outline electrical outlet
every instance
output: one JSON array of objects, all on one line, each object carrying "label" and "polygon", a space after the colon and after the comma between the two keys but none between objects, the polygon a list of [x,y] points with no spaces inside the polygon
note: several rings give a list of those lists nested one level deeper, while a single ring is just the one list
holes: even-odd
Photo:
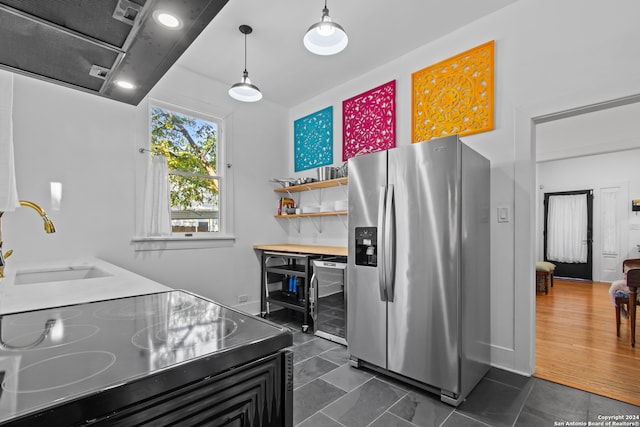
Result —
[{"label": "electrical outlet", "polygon": [[238,303],[243,303],[247,302],[248,298],[248,296],[246,295],[238,295],[237,299],[238,301]]}]

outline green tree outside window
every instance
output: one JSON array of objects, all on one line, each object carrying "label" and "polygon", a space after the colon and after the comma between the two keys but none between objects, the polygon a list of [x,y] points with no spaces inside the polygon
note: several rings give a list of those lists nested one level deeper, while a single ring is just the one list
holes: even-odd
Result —
[{"label": "green tree outside window", "polygon": [[151,149],[153,153],[163,155],[167,158],[169,170],[170,193],[173,231],[219,231],[219,204],[220,178],[218,174],[218,124],[162,108],[151,106]]}]

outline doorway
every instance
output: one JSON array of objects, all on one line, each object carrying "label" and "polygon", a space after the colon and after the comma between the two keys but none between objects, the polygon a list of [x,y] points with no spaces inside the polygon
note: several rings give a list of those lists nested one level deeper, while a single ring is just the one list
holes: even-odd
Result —
[{"label": "doorway", "polygon": [[554,276],[577,279],[592,280],[593,276],[593,190],[587,190],[544,193],[544,213],[543,246],[544,261],[550,262],[556,265]]},{"label": "doorway", "polygon": [[[565,94],[560,98],[514,108],[514,136],[515,144],[513,174],[514,186],[514,218],[519,224],[513,228],[514,248],[514,285],[512,293],[513,308],[513,344],[502,349],[495,346],[491,357],[499,363],[504,360],[505,366],[512,366],[514,370],[529,374],[534,374],[536,362],[536,305],[535,262],[541,259],[542,235],[536,233],[543,214],[538,214],[538,208],[543,202],[536,197],[542,184],[537,181],[537,164],[536,151],[538,143],[539,124],[573,117],[580,114],[634,104],[640,107],[640,93],[602,102],[599,99],[609,99],[610,90],[603,90]],[[625,151],[633,142],[638,149],[637,125],[635,129],[636,138],[617,144],[609,143],[610,150]],[[625,188],[613,182],[621,204],[628,210],[627,198],[618,190]],[[584,155],[565,148],[560,154],[571,154],[564,157]],[[617,274],[620,263],[616,262],[610,270]],[[637,122],[638,113],[634,119],[624,122],[633,125]],[[619,238],[627,239],[628,230]],[[620,134],[619,129],[607,135]],[[563,175],[567,175],[566,168]]]},{"label": "doorway", "polygon": [[[560,302],[560,306],[572,306],[571,313],[582,322],[580,330],[585,330],[588,325],[603,331],[609,345],[603,346],[604,339],[596,339],[590,334],[580,346],[574,341],[578,335],[565,335],[565,342],[568,346],[562,354],[565,362],[560,367],[550,354],[534,353],[533,373],[542,368],[544,363],[558,365],[558,373],[571,373],[571,369],[565,366],[578,357],[588,358],[606,348],[614,353],[614,358],[625,358],[615,351],[630,351],[628,343],[624,338],[617,338],[611,312],[613,308],[607,294],[608,284],[601,281],[621,278],[621,259],[631,257],[635,254],[630,244],[629,198],[632,185],[624,182],[627,177],[636,175],[621,175],[618,171],[635,169],[627,160],[637,156],[626,154],[640,147],[611,143],[610,149],[599,152],[579,153],[577,142],[570,150],[566,149],[556,158],[536,159],[541,162],[553,162],[557,160],[567,160],[555,168],[555,173],[542,178],[539,174],[541,169],[535,159],[531,159],[536,166],[534,172],[539,190],[553,182],[554,190],[592,188],[595,195],[595,206],[590,207],[591,231],[586,240],[591,244],[591,276],[588,280],[596,280],[589,283],[575,282],[575,290],[590,290],[597,288],[603,289],[596,302],[602,306],[597,310],[594,305],[567,304]],[[529,115],[531,127],[531,154],[536,154],[540,125],[565,119],[600,111],[610,114],[618,107],[634,105],[640,106],[640,94],[630,97],[549,115]],[[550,190],[546,190],[550,194],[539,192],[534,216],[531,223],[535,225],[537,248],[532,254],[534,259],[547,258],[547,223],[549,199],[553,194]],[[545,318],[539,324],[534,307],[554,302],[554,293],[559,297],[561,289],[553,289],[548,296],[536,296],[533,290],[534,326],[533,340],[536,340],[535,328],[545,332]],[[600,390],[589,390],[601,395],[610,386],[605,382],[595,381],[592,377],[594,370],[581,370],[579,376],[582,383],[597,384]],[[589,162],[589,173],[579,167],[598,154],[608,155],[606,162],[600,159]],[[613,130],[600,138],[601,144],[624,132]],[[579,274],[563,271],[556,270],[556,276],[575,277]],[[552,310],[547,312],[559,317],[559,325],[565,324],[568,320]],[[558,195],[573,193],[586,194],[591,190],[581,190],[573,192],[554,191]],[[566,177],[570,185],[559,184],[562,180],[551,180],[561,176]],[[611,168],[607,174],[600,177],[595,176],[606,167]],[[533,345],[534,351],[543,347],[541,340]],[[630,358],[640,361],[639,355],[633,353]],[[617,381],[615,375],[609,375],[613,384]],[[582,128],[578,135],[578,140],[585,134]],[[570,292],[568,297],[575,298],[575,292]],[[605,213],[609,214],[609,222],[605,221]],[[597,318],[602,319],[598,325],[594,323]],[[610,270],[611,276],[602,273]],[[573,387],[581,388],[578,382]],[[553,154],[549,149],[549,157]]]}]

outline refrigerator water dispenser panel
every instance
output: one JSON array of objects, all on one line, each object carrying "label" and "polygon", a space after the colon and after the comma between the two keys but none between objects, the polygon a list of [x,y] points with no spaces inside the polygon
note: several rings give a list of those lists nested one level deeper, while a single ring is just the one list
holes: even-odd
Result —
[{"label": "refrigerator water dispenser panel", "polygon": [[355,227],[355,265],[377,267],[377,227]]}]

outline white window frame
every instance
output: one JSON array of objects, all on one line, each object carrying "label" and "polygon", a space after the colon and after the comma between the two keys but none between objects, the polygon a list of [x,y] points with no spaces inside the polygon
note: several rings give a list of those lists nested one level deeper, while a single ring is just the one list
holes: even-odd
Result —
[{"label": "white window frame", "polygon": [[[146,133],[145,144],[142,148],[143,154],[148,156],[151,148],[151,108],[156,107],[216,123],[218,127],[217,156],[217,171],[220,189],[219,196],[219,232],[174,233],[170,236],[136,236],[131,240],[136,251],[172,250],[177,249],[201,249],[232,246],[235,241],[233,222],[233,195],[234,191],[232,162],[231,157],[231,127],[232,119],[231,114],[222,114],[209,105],[178,105],[157,99],[148,98],[146,112]],[[137,214],[141,219],[141,211]],[[144,178],[145,174],[139,174]]]}]

